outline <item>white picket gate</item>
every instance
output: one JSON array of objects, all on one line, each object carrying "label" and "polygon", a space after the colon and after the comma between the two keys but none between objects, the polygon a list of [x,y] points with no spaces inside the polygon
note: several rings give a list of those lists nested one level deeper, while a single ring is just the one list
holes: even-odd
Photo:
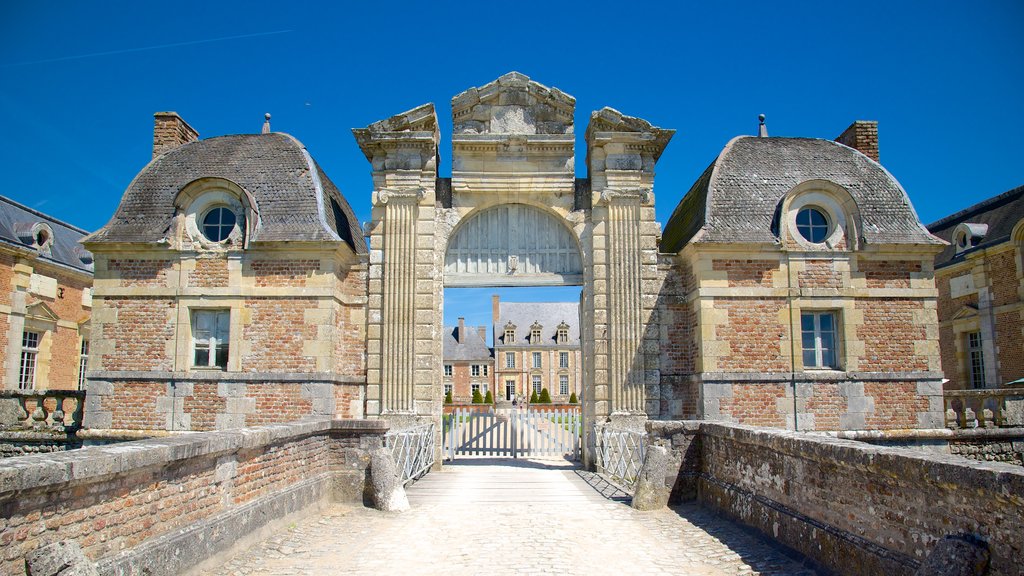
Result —
[{"label": "white picket gate", "polygon": [[580,459],[580,443],[581,420],[579,411],[564,409],[548,411],[517,409],[479,412],[457,408],[452,414],[444,416],[444,457],[452,461],[458,456],[484,456],[546,458],[567,458],[575,461]]}]

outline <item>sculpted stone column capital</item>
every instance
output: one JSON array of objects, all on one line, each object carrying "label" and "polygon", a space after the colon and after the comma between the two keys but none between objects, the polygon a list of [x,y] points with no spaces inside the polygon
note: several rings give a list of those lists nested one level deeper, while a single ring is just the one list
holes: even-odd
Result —
[{"label": "sculpted stone column capital", "polygon": [[426,196],[426,190],[418,187],[411,187],[407,188],[384,188],[374,192],[373,205],[384,205],[393,200],[411,200],[415,202],[421,201]]},{"label": "sculpted stone column capital", "polygon": [[641,205],[649,205],[653,204],[653,194],[651,190],[647,188],[615,189],[608,188],[601,191],[598,202],[599,205],[610,205],[613,201],[618,200],[639,199]]}]

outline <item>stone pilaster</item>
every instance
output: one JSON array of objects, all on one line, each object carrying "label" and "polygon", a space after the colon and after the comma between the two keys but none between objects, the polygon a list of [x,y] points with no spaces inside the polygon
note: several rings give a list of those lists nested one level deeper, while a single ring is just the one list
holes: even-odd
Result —
[{"label": "stone pilaster", "polygon": [[370,239],[369,299],[368,304],[367,415],[396,418],[434,415],[435,377],[435,320],[438,296],[435,284],[437,263],[434,254],[433,233],[438,134],[433,104],[428,104],[352,132],[373,168],[374,185],[372,219],[368,228]]}]

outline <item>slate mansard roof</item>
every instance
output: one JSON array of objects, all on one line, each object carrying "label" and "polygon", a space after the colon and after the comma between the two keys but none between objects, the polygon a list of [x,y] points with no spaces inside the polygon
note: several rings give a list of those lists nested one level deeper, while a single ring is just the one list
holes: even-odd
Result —
[{"label": "slate mansard roof", "polygon": [[[579,304],[570,302],[532,303],[499,302],[499,318],[494,327],[494,345],[510,345],[503,342],[505,326],[510,322],[516,326],[516,341],[512,345],[533,347],[537,346],[560,347],[580,345],[580,331]],[[563,322],[569,326],[568,342],[564,344],[557,344],[557,328]],[[539,322],[542,327],[542,339],[540,343],[529,342],[533,322]]]},{"label": "slate mansard roof", "polygon": [[459,334],[459,327],[445,326],[443,336],[443,361],[471,361],[475,360],[490,361],[493,357],[492,351],[487,345],[479,330],[487,328],[485,327],[465,326],[465,334]]},{"label": "slate mansard roof", "polygon": [[[977,249],[1005,242],[1009,239],[1014,227],[1024,216],[1024,184],[953,214],[928,225],[929,232],[951,244],[936,256],[935,265],[938,267],[959,259],[958,257]],[[952,239],[955,228],[961,224],[986,224],[988,228],[983,239],[958,255]]]},{"label": "slate mansard roof", "polygon": [[858,151],[830,140],[819,139],[741,136],[730,141],[717,158],[698,179],[677,207],[666,226],[661,245],[662,252],[676,253],[690,242],[738,242],[769,243],[778,241],[773,226],[779,206],[787,193],[800,183],[814,179],[826,180],[841,186],[851,194],[862,216],[861,237],[867,244],[940,244],[921,224],[904,190],[891,174],[880,165]]},{"label": "slate mansard roof", "polygon": [[48,254],[39,251],[38,259],[68,267],[91,275],[93,271],[93,259],[91,253],[79,244],[80,240],[88,234],[86,231],[61,221],[0,195],[0,242],[18,248],[35,251],[32,229],[37,224],[45,224],[53,231],[53,237]]},{"label": "slate mansard roof", "polygon": [[229,180],[248,192],[255,202],[258,220],[249,241],[344,241],[358,254],[367,252],[358,221],[347,201],[298,140],[284,133],[221,136],[188,143],[158,156],[140,172],[128,187],[116,212],[108,224],[87,239],[91,242],[158,242],[166,236],[175,213],[174,199],[185,186],[198,179],[212,177]]}]

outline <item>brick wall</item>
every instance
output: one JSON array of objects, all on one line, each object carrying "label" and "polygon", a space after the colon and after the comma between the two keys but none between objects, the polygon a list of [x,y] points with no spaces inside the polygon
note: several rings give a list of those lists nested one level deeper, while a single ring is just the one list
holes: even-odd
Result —
[{"label": "brick wall", "polygon": [[834,268],[832,261],[826,260],[806,260],[804,270],[798,271],[798,285],[802,288],[841,288],[844,284],[842,274]]},{"label": "brick wall", "polygon": [[242,371],[314,372],[316,368],[315,358],[303,354],[303,342],[317,338],[317,326],[306,323],[304,315],[307,308],[317,308],[317,303],[314,299],[291,298],[247,298],[244,307],[250,312],[251,321],[243,328],[243,338],[249,345],[250,353],[242,356]]},{"label": "brick wall", "polygon": [[1014,303],[1019,301],[1018,289],[1020,284],[1017,275],[1016,255],[1015,250],[1007,250],[988,256],[987,271],[990,276],[989,280],[992,290],[993,306],[999,306]]},{"label": "brick wall", "polygon": [[182,573],[214,554],[224,552],[239,539],[275,521],[312,510],[328,499],[361,502],[370,450],[380,446],[384,429],[379,422],[318,420],[289,425],[159,439],[45,455],[28,456],[0,463],[0,484],[8,488],[0,496],[0,574],[20,575],[25,573],[24,556],[39,546],[63,540],[76,540],[90,559],[98,560],[101,573],[148,573],[155,575]]},{"label": "brick wall", "polygon": [[299,260],[253,260],[249,265],[251,273],[255,278],[256,286],[304,286],[311,275],[320,269],[320,261],[313,259],[301,259]]},{"label": "brick wall", "polygon": [[97,365],[104,370],[161,370],[168,371],[173,369],[173,359],[168,355],[167,344],[175,339],[175,326],[173,321],[174,301],[166,299],[132,298],[106,299],[103,304],[116,314],[116,320],[102,324],[102,337],[112,349],[111,353],[96,351],[100,358]]},{"label": "brick wall", "polygon": [[167,396],[167,385],[159,382],[141,381],[122,381],[113,384],[113,393],[108,395],[92,395],[99,400],[99,404],[102,410],[111,413],[112,419],[111,424],[107,427],[115,429],[142,429],[157,430],[165,428],[167,419],[166,415],[157,411],[157,399]]},{"label": "brick wall", "polygon": [[1011,311],[999,314],[995,316],[996,332],[996,342],[998,351],[999,373],[1002,382],[1010,382],[1024,377],[1024,334],[1020,311]]},{"label": "brick wall", "polygon": [[778,260],[721,260],[715,259],[712,265],[713,271],[726,271],[729,287],[772,286],[771,275],[778,267]]},{"label": "brick wall", "polygon": [[895,260],[890,261],[862,260],[858,262],[859,271],[864,275],[867,288],[909,288],[911,284],[911,273],[921,273],[921,263]]},{"label": "brick wall", "polygon": [[763,298],[754,300],[742,299],[720,299],[715,301],[714,308],[728,312],[728,321],[716,326],[716,339],[729,344],[730,354],[718,358],[718,369],[722,371],[763,372],[784,372],[789,370],[790,358],[788,347],[785,352],[780,344],[783,339],[788,339],[789,327],[779,322],[779,313],[786,305],[785,299],[775,298]]},{"label": "brick wall", "polygon": [[195,259],[195,269],[189,272],[186,283],[190,287],[226,287],[228,284],[228,276],[227,261],[226,257],[219,255],[214,255],[209,257],[199,258]]},{"label": "brick wall", "polygon": [[863,323],[857,327],[856,335],[864,344],[864,354],[858,358],[858,369],[862,371],[926,371],[930,369],[928,356],[919,354],[915,343],[927,341],[924,325],[914,317],[923,310],[923,303],[916,300],[882,299],[861,299],[856,302],[856,309],[862,311]]},{"label": "brick wall", "polygon": [[780,399],[785,402],[787,384],[754,383],[748,384],[737,383],[732,386],[732,397],[720,399],[720,410],[722,414],[730,417],[741,423],[758,426],[779,427],[786,428],[786,410],[779,410]]},{"label": "brick wall", "polygon": [[[1019,574],[1024,516],[1024,469],[1008,464],[990,463],[980,464],[956,457],[909,449],[890,448],[789,432],[702,422],[698,433],[699,456],[676,448],[676,460],[699,458],[699,474],[686,477],[697,478],[699,501],[814,559],[830,570],[851,576],[885,574],[910,575],[942,536],[960,532],[977,533],[987,540],[992,554],[989,575]],[[672,470],[687,470],[694,465],[685,461]]]},{"label": "brick wall", "polygon": [[107,271],[116,275],[121,281],[121,285],[144,286],[165,286],[168,282],[168,275],[172,269],[172,261],[164,259],[123,259],[113,258],[106,261]]}]

